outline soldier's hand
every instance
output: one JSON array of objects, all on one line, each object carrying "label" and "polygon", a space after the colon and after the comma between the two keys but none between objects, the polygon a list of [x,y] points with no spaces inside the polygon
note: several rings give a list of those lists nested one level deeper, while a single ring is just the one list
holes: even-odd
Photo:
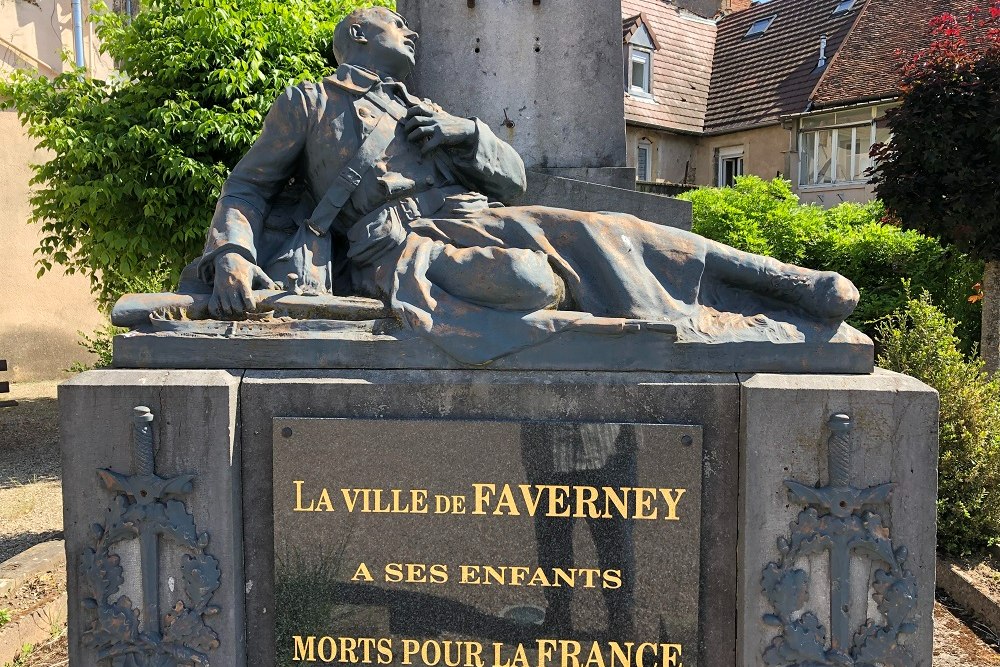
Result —
[{"label": "soldier's hand", "polygon": [[416,143],[423,142],[421,149],[424,154],[443,146],[468,145],[477,133],[475,122],[469,119],[457,117],[425,103],[421,103],[408,109],[405,125],[409,140]]},{"label": "soldier's hand", "polygon": [[254,287],[276,289],[275,285],[261,268],[237,253],[231,252],[217,256],[214,261],[215,273],[212,297],[209,302],[209,311],[213,318],[232,320],[245,318],[247,313],[256,311],[257,303],[253,293]]}]

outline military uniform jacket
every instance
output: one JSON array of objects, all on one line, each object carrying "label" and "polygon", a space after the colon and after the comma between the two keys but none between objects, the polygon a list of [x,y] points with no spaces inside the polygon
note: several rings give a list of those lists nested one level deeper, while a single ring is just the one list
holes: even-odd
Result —
[{"label": "military uniform jacket", "polygon": [[[672,322],[681,341],[783,340],[798,333],[779,309],[775,320],[747,307],[747,291],[726,282],[724,272],[706,272],[708,239],[620,213],[592,213],[537,206],[503,206],[498,203],[525,190],[525,171],[519,155],[478,119],[476,135],[467,144],[423,155],[418,145],[408,140],[402,123],[380,125],[388,112],[394,121],[405,116],[406,107],[419,103],[401,84],[381,81],[372,73],[345,64],[323,82],[290,88],[272,106],[259,139],[226,181],[197,270],[202,280],[212,282],[213,259],[221,252],[237,251],[280,281],[286,268],[299,273],[330,265],[331,249],[340,251],[351,275],[350,293],[383,298],[407,331],[426,338],[458,361],[479,365],[543,342],[556,333],[598,316]],[[315,219],[327,193],[343,185],[345,167],[365,153],[366,139],[387,126],[394,132],[385,150],[356,169],[357,183],[332,219]],[[343,293],[328,280],[318,287]],[[715,256],[734,251],[716,245]]]},{"label": "military uniform jacket", "polygon": [[[375,74],[351,65],[340,65],[335,74],[318,83],[305,83],[289,88],[273,103],[257,140],[226,181],[213,218],[198,273],[205,280],[211,282],[215,255],[233,250],[266,269],[276,259],[275,254],[287,250],[287,238],[330,189],[338,186],[343,173],[387,112],[401,118],[409,106],[430,101],[413,98],[400,83],[382,82]],[[496,137],[487,125],[476,119],[477,134],[470,144],[423,155],[419,146],[407,140],[402,122],[392,124],[396,133],[391,143],[364,172],[336,219],[326,221],[333,233],[331,243],[342,242],[356,224],[388,204],[414,196],[439,208],[448,196],[464,199],[463,206],[488,205],[488,199],[501,200],[522,193],[526,184],[522,160],[510,146]],[[372,230],[356,229],[350,244],[359,246],[352,255],[364,254],[366,244],[381,244],[384,251],[401,241],[401,230],[380,230],[376,223]]]}]

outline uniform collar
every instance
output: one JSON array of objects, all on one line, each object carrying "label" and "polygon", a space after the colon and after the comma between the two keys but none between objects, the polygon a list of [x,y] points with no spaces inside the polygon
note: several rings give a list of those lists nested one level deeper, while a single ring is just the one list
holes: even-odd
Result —
[{"label": "uniform collar", "polygon": [[340,65],[332,76],[328,78],[332,83],[350,92],[361,95],[365,94],[378,84],[382,82],[378,75],[371,71],[357,66],[345,63]]},{"label": "uniform collar", "polygon": [[381,79],[377,74],[364,68],[348,64],[341,64],[328,80],[335,85],[356,95],[362,96],[370,91],[383,85],[392,86],[393,92],[397,95],[410,107],[422,101],[411,94],[402,82],[390,79],[386,80]]}]

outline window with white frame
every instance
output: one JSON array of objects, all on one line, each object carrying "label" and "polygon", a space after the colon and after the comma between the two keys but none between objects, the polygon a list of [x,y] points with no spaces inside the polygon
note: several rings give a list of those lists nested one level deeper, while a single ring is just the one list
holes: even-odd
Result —
[{"label": "window with white frame", "polygon": [[626,50],[626,89],[630,94],[645,97],[652,97],[653,59],[653,53],[656,48],[655,40],[644,24],[641,24],[629,40]]},{"label": "window with white frame", "polygon": [[718,165],[717,184],[721,187],[731,187],[735,185],[736,178],[744,174],[744,146],[736,146],[732,147],[720,148],[718,152]]},{"label": "window with white frame", "polygon": [[758,36],[764,34],[773,22],[777,15],[773,15],[768,17],[760,19],[752,23],[744,37],[745,38]]},{"label": "window with white frame", "polygon": [[888,137],[884,124],[879,122],[887,106],[869,106],[802,118],[800,122],[799,144],[800,172],[799,184],[805,186],[868,182],[867,171],[872,165],[869,155],[873,143],[886,141]]},{"label": "window with white frame", "polygon": [[638,142],[636,157],[636,179],[639,181],[652,181],[652,144],[648,139],[643,139]]}]

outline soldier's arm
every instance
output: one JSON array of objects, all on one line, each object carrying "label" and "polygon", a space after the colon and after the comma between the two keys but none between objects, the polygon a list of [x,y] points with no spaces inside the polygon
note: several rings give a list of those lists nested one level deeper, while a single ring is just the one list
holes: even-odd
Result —
[{"label": "soldier's arm", "polygon": [[409,108],[405,125],[410,140],[421,144],[421,150],[425,153],[441,148],[445,149],[463,184],[494,199],[503,201],[522,195],[527,187],[523,161],[512,147],[498,138],[487,125],[478,119],[467,119],[451,115],[428,100]]},{"label": "soldier's arm", "polygon": [[459,149],[452,152],[452,161],[462,177],[470,182],[475,188],[493,199],[504,201],[514,198],[524,193],[526,188],[526,176],[523,161],[517,152],[508,144],[497,137],[487,125],[478,119],[473,119],[476,127],[475,135],[466,150]]},{"label": "soldier's arm", "polygon": [[201,278],[211,283],[214,276],[214,263],[217,256],[233,252],[254,263],[258,260],[256,243],[260,238],[271,200],[285,185],[294,172],[305,144],[309,120],[309,102],[304,86],[288,88],[273,104],[266,117],[261,134],[250,149],[233,170],[223,187],[208,233],[204,252],[198,267]]}]

